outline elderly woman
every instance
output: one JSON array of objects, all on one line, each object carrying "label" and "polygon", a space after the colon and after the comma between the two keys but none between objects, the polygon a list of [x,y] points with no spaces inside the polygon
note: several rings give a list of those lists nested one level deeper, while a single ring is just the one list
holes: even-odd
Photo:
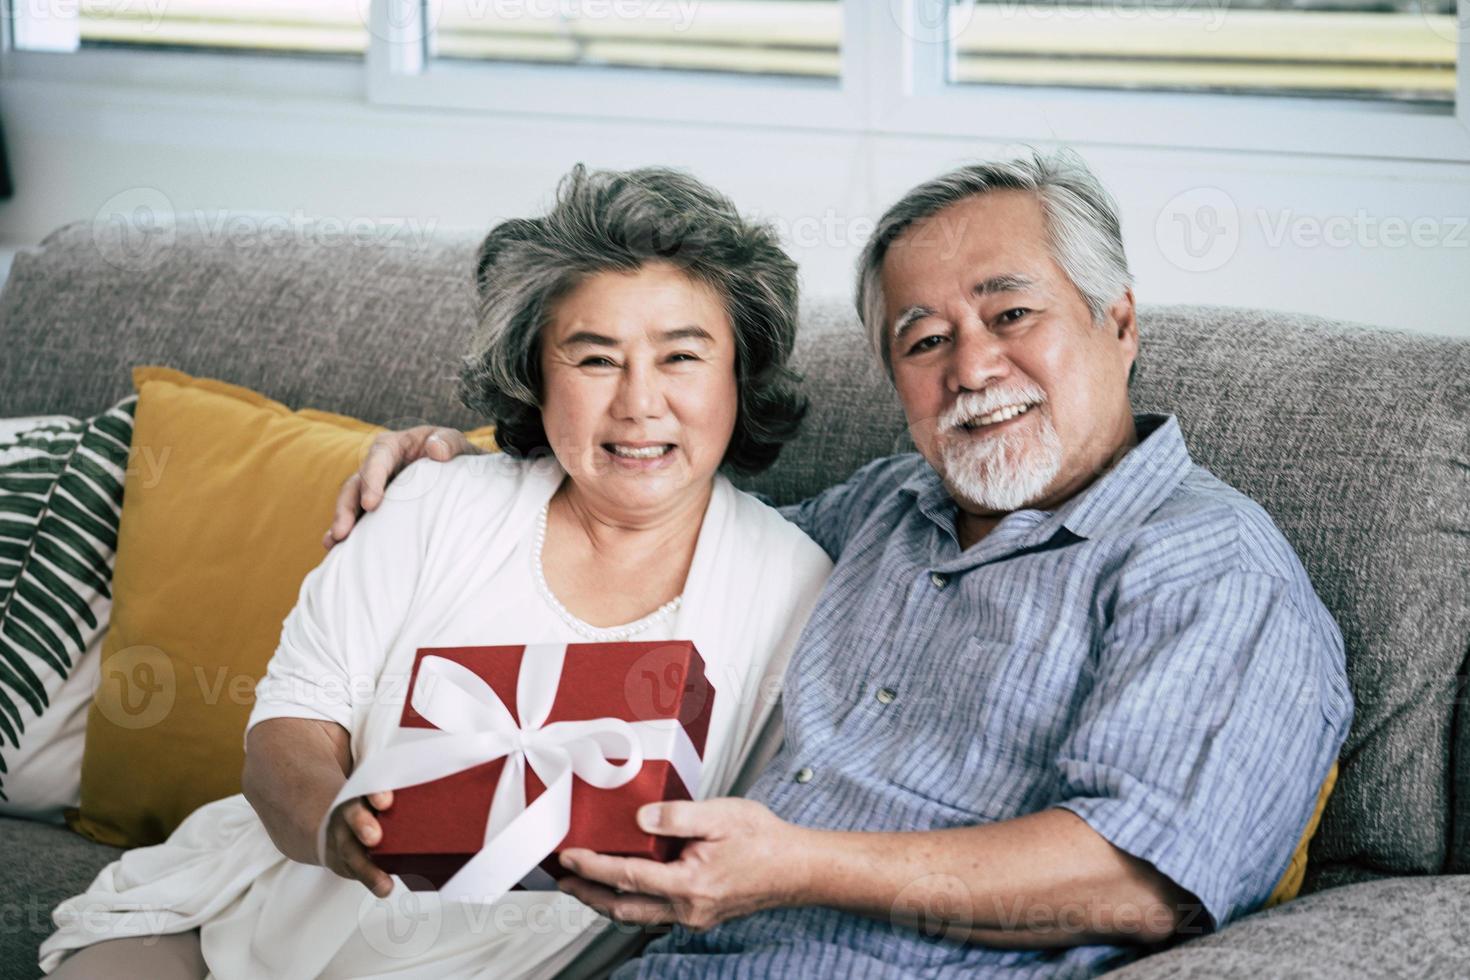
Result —
[{"label": "elderly woman", "polygon": [[[767,506],[733,488],[719,470],[759,471],[772,463],[806,408],[786,365],[795,330],[796,270],[768,230],[744,223],[726,199],[687,176],[664,170],[589,173],[578,167],[561,183],[555,207],[543,218],[507,221],[490,232],[478,254],[479,329],[461,375],[463,399],[495,422],[503,453],[411,468],[382,505],[306,579],[258,693],[247,731],[243,793],[199,808],[162,845],[130,851],[53,914],[59,928],[41,947],[41,967],[60,976],[354,977],[549,976],[599,972],[631,952],[641,937],[555,891],[515,891],[486,907],[408,890],[375,866],[367,849],[382,835],[375,814],[393,805],[388,792],[330,807],[355,764],[386,744],[397,725],[415,652],[423,647],[687,638],[702,652],[716,695],[697,796],[728,795],[773,743],[780,716],[771,709],[786,660],[831,566],[822,550]],[[318,863],[317,832],[326,817],[325,868]]]}]

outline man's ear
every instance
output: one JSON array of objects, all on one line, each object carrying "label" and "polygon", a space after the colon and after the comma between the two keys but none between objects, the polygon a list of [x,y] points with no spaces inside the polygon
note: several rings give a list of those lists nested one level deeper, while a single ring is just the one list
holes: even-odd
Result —
[{"label": "man's ear", "polygon": [[1126,366],[1130,373],[1137,357],[1139,338],[1134,297],[1130,287],[1109,307],[1106,328],[1112,332],[1122,347],[1122,352],[1126,360]]}]

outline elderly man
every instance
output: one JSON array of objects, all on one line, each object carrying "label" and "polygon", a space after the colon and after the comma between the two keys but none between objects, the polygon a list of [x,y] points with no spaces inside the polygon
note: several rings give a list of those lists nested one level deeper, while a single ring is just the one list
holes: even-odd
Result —
[{"label": "elderly man", "polygon": [[[638,817],[647,829],[692,840],[671,865],[568,850],[566,890],[619,921],[676,924],[618,976],[1072,976],[1126,962],[1143,944],[1217,927],[1263,903],[1284,871],[1348,729],[1351,713],[1341,637],[1288,544],[1263,510],[1192,462],[1174,418],[1132,414],[1128,383],[1138,344],[1135,308],[1114,203],[1073,154],[964,167],[914,189],[884,215],[859,264],[858,313],[898,392],[919,452],[870,462],[845,482],[783,512],[828,551],[836,566],[786,674],[783,745],[744,798],[650,805]],[[423,428],[385,437],[344,491],[328,543],[347,534],[359,504],[372,509],[391,474],[408,459],[471,451],[456,432]]]}]

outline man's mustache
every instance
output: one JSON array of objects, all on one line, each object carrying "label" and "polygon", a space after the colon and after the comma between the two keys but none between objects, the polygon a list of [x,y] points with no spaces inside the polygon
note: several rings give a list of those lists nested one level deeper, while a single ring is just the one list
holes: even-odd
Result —
[{"label": "man's mustache", "polygon": [[942,414],[938,423],[939,431],[946,431],[961,428],[965,423],[1004,407],[1021,404],[1043,404],[1046,400],[1045,392],[1032,384],[962,393],[953,405]]}]

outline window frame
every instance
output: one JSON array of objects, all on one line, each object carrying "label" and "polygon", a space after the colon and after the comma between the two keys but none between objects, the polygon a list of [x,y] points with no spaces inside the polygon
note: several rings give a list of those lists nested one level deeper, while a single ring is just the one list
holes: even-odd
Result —
[{"label": "window frame", "polygon": [[[627,68],[484,61],[430,60],[425,49],[425,4],[420,0],[373,0],[368,55],[368,95],[371,102],[396,106],[476,110],[560,118],[577,117],[852,131],[865,127],[865,70],[862,32],[848,14],[861,0],[844,0],[839,76],[835,79],[803,78],[651,68]],[[515,105],[508,105],[500,92],[515,92]]]},{"label": "window frame", "polygon": [[[1458,0],[1459,39],[1456,61],[1456,95],[1452,106],[1334,97],[1307,97],[950,83],[946,26],[936,18],[918,17],[918,6],[947,0],[909,0],[901,7],[909,19],[898,32],[909,40],[902,51],[910,86],[893,92],[875,112],[875,125],[883,131],[906,135],[943,133],[1004,141],[1053,142],[1194,150],[1220,150],[1459,162],[1470,162],[1470,0]],[[997,133],[992,120],[1006,120],[1003,131]]]},{"label": "window frame", "polygon": [[[1470,162],[1470,0],[1459,0],[1456,98],[1452,107],[1362,99],[1163,92],[950,83],[944,19],[926,15],[949,0],[842,0],[840,75],[835,80],[665,69],[611,68],[427,59],[421,0],[370,0],[369,43],[363,59],[306,55],[187,52],[96,50],[65,52],[22,51],[14,48],[16,0],[4,0],[2,77],[64,82],[128,83],[149,86],[366,99],[367,104],[568,120],[593,119],[827,131],[886,137],[950,137],[960,141],[1090,145],[1317,155],[1459,163]],[[515,92],[514,105],[499,95]]]}]

